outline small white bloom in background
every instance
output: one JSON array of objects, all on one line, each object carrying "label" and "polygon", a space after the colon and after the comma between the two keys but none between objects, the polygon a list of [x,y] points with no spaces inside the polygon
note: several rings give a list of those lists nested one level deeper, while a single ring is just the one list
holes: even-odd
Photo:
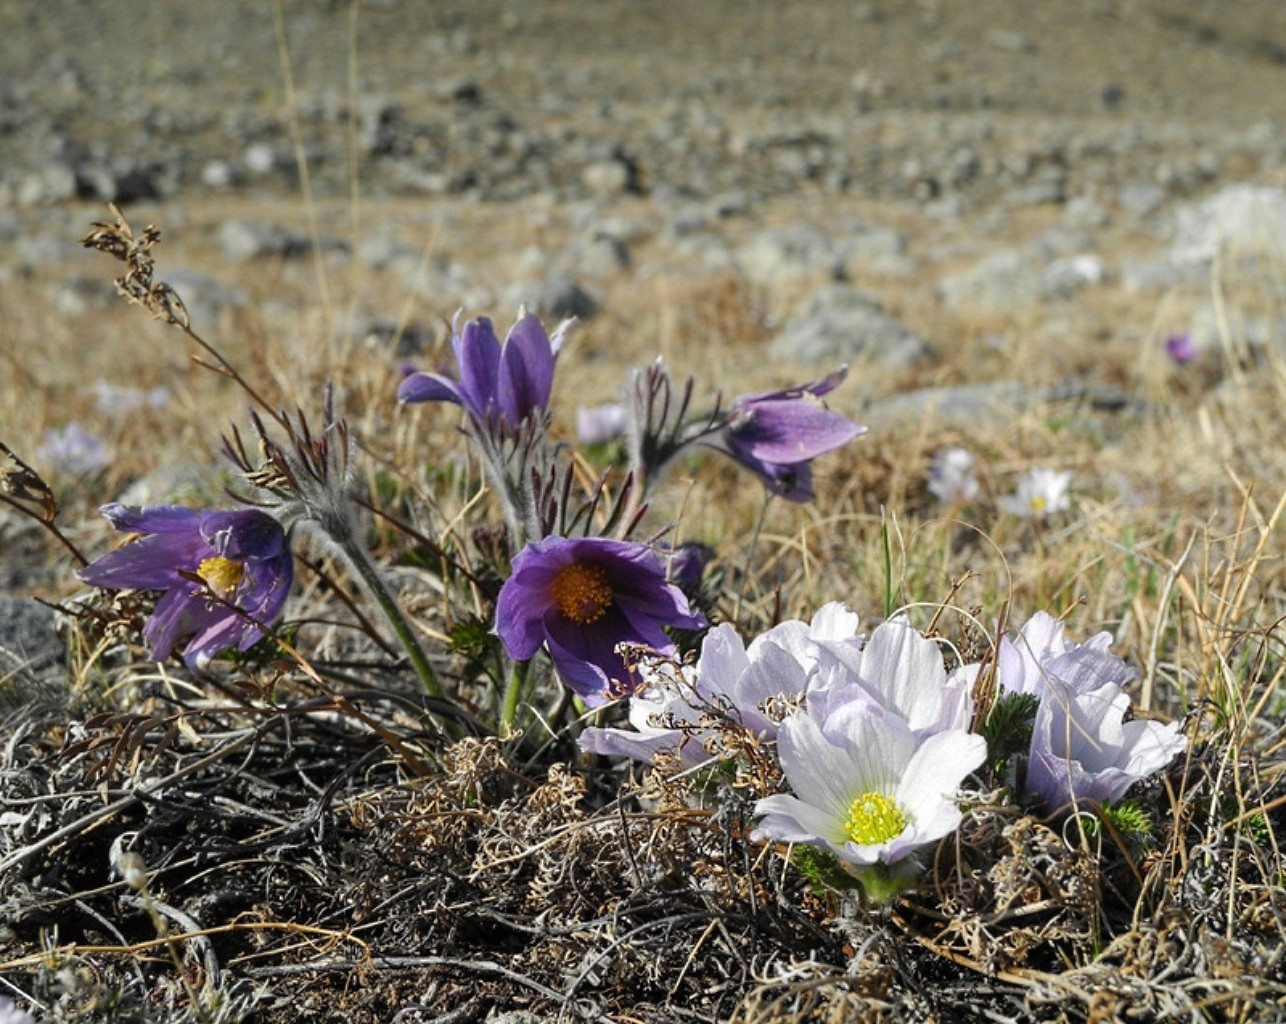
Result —
[{"label": "small white bloom in background", "polygon": [[832,602],[820,609],[809,623],[795,620],[783,622],[753,640],[748,647],[730,624],[720,624],[705,636],[696,669],[661,666],[641,669],[648,687],[629,701],[629,729],[590,727],[581,734],[580,747],[589,752],[650,762],[660,750],[677,751],[686,765],[698,765],[717,755],[707,746],[718,738],[718,725],[710,716],[722,717],[768,740],[776,737],[778,726],[768,707],[800,704],[815,675],[837,663],[837,654],[859,649],[858,616],[841,603]]},{"label": "small white bloom in background", "polygon": [[754,813],[761,818],[752,835],[753,839],[805,844],[825,848],[852,866],[893,865],[920,847],[932,843],[956,829],[962,818],[955,796],[964,778],[984,762],[987,747],[983,738],[957,729],[921,738],[902,719],[863,702],[853,702],[835,709],[822,724],[809,714],[791,716],[781,723],[778,733],[778,755],[793,794],[777,794],[758,801]]},{"label": "small white bloom in background", "polygon": [[0,996],[0,1024],[36,1024],[35,1018],[18,1007],[9,998]]},{"label": "small white bloom in background", "polygon": [[972,500],[979,493],[979,484],[973,472],[975,461],[974,456],[964,447],[954,446],[939,450],[934,456],[930,470],[929,491],[943,504],[951,505]]},{"label": "small white bloom in background", "polygon": [[156,409],[162,409],[168,406],[171,396],[169,389],[162,386],[147,389],[112,384],[106,381],[98,380],[90,388],[95,398],[96,410],[101,413],[118,415],[136,411],[145,407]]},{"label": "small white bloom in background", "polygon": [[1068,493],[1072,474],[1067,471],[1060,471],[1043,468],[1033,468],[1019,478],[1015,494],[1000,498],[999,505],[1003,510],[1022,517],[1038,519],[1067,510],[1070,505]]},{"label": "small white bloom in background", "polygon": [[584,444],[600,444],[623,436],[626,430],[627,413],[624,405],[620,403],[611,403],[593,407],[578,407],[576,415],[577,438]]},{"label": "small white bloom in background", "polygon": [[111,462],[112,454],[110,449],[101,437],[90,433],[78,422],[74,421],[61,427],[51,427],[46,430],[40,451],[43,459],[57,471],[72,475],[92,474],[104,468]]}]

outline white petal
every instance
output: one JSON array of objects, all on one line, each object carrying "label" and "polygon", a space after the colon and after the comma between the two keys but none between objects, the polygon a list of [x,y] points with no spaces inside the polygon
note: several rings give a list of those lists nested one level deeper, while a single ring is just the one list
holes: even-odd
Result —
[{"label": "white petal", "polygon": [[853,796],[853,767],[847,753],[829,743],[818,726],[808,715],[793,715],[781,724],[778,735],[778,753],[784,771],[792,789],[805,802],[819,808],[832,817],[841,819],[846,815]]},{"label": "white petal", "polygon": [[752,832],[751,838],[757,840],[772,839],[783,842],[806,843],[819,839],[832,843],[844,843],[843,820],[827,814],[820,809],[789,795],[777,794],[758,801],[754,811],[755,816],[763,816]]},{"label": "white petal", "polygon": [[730,624],[723,623],[708,632],[703,641],[701,652],[697,665],[698,689],[701,694],[707,696],[718,694],[730,696],[734,693],[737,681],[750,665],[743,641]]},{"label": "white petal", "polygon": [[918,831],[939,814],[944,803],[954,807],[954,797],[964,778],[982,764],[986,756],[986,744],[982,737],[958,729],[929,736],[921,743],[904,770],[896,794],[897,801],[916,823]]}]

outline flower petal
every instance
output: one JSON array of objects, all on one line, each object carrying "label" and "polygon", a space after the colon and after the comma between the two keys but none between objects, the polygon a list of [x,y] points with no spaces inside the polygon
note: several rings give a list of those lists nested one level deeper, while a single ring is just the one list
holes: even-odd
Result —
[{"label": "flower petal", "polygon": [[464,405],[464,401],[456,382],[436,373],[416,372],[405,377],[398,388],[397,397],[398,401],[403,404],[442,401]]},{"label": "flower petal", "polygon": [[531,314],[526,314],[518,320],[510,331],[503,346],[499,371],[498,400],[500,410],[510,425],[514,426],[538,411],[543,411],[547,406],[552,388],[554,373],[554,356],[548,336],[538,318]]},{"label": "flower petal", "polygon": [[477,420],[485,420],[496,409],[501,353],[501,346],[489,317],[480,317],[467,323],[453,341],[461,375],[458,391],[463,402]]}]

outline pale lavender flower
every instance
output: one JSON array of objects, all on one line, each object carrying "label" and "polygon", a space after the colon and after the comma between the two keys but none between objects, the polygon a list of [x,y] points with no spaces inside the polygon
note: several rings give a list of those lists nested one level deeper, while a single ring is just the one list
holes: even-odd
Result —
[{"label": "pale lavender flower", "polygon": [[592,407],[578,407],[576,415],[577,438],[584,444],[601,444],[624,436],[627,428],[628,414],[626,407],[620,403],[609,403]]},{"label": "pale lavender flower", "polygon": [[496,630],[511,657],[526,661],[545,645],[564,682],[591,706],[634,692],[638,681],[618,649],[621,644],[641,645],[666,655],[676,649],[664,631],[668,627],[692,629],[704,627],[704,617],[692,613],[681,590],[666,581],[663,564],[654,552],[644,545],[595,537],[575,538],[550,537],[528,544],[513,561],[513,573],[502,587],[497,603]]},{"label": "pale lavender flower", "polygon": [[183,658],[191,668],[204,668],[215,655],[234,646],[243,651],[256,644],[282,612],[292,582],[293,566],[287,539],[279,523],[259,510],[199,510],[170,505],[137,508],[110,503],[99,510],[119,531],[145,535],[78,571],[81,580],[102,589],[140,589],[164,591],[142,633],[154,659],[165,660],[179,641],[188,636]]},{"label": "pale lavender flower", "polygon": [[112,461],[112,451],[102,438],[87,431],[79,422],[73,421],[63,426],[49,428],[45,431],[41,451],[42,456],[55,470],[70,475],[91,475],[104,469]]},{"label": "pale lavender flower", "polygon": [[771,492],[792,501],[807,501],[813,497],[811,461],[839,448],[867,430],[863,427],[826,408],[820,399],[839,385],[847,374],[845,368],[825,378],[796,388],[742,396],[736,399],[721,438],[724,449],[735,460],[758,475]]},{"label": "pale lavender flower", "polygon": [[809,683],[821,666],[832,663],[836,650],[859,647],[857,615],[838,602],[821,608],[810,623],[794,620],[781,623],[755,638],[748,648],[730,624],[721,624],[705,635],[697,667],[680,672],[664,669],[645,675],[646,687],[630,701],[630,729],[589,728],[581,735],[581,748],[594,753],[651,761],[659,750],[676,751],[687,765],[700,764],[717,755],[714,746],[719,737],[719,719],[730,721],[766,740],[776,737],[779,717],[802,704]]},{"label": "pale lavender flower", "polygon": [[751,838],[812,845],[828,850],[842,861],[859,867],[895,864],[922,846],[934,842],[953,831],[963,818],[955,796],[965,777],[985,761],[986,741],[961,729],[920,736],[898,716],[866,703],[854,702],[839,708],[822,723],[811,714],[790,716],[778,729],[778,754],[793,795],[778,794],[759,800],[754,811],[760,818]]},{"label": "pale lavender flower", "polygon": [[1063,624],[1042,611],[1027,621],[1014,642],[1001,640],[997,670],[999,686],[1006,692],[1031,694],[1039,698],[1029,752],[1026,789],[1047,811],[1077,800],[1118,801],[1132,785],[1165,767],[1187,744],[1178,724],[1142,720],[1124,721],[1131,703],[1123,688],[1138,674],[1109,650],[1111,635],[1104,632],[1079,645],[1066,642]]},{"label": "pale lavender flower", "polygon": [[479,426],[501,427],[514,432],[523,421],[543,415],[551,395],[556,355],[573,320],[564,322],[550,338],[537,316],[523,312],[502,343],[497,338],[491,320],[484,316],[467,322],[462,329],[453,328],[452,343],[460,376],[458,381],[436,373],[416,372],[404,378],[398,390],[399,401],[406,403],[445,401],[463,406]]},{"label": "pale lavender flower", "polygon": [[969,501],[976,497],[979,492],[979,484],[973,472],[975,461],[974,456],[964,447],[954,446],[940,450],[935,455],[930,469],[929,492],[943,504],[952,505]]},{"label": "pale lavender flower", "polygon": [[1020,517],[1039,519],[1064,511],[1070,507],[1068,492],[1072,474],[1066,471],[1060,471],[1044,468],[1033,468],[1019,478],[1015,493],[999,499],[999,505],[1003,510]]}]

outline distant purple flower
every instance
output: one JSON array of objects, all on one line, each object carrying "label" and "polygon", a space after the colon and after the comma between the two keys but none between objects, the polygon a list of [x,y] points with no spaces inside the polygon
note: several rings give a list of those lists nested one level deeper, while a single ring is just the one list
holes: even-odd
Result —
[{"label": "distant purple flower", "polygon": [[110,503],[99,510],[121,532],[141,533],[146,536],[100,558],[77,573],[84,582],[105,589],[144,589],[165,591],[142,633],[155,660],[165,660],[182,637],[190,637],[183,656],[189,667],[204,668],[215,655],[231,647],[246,651],[264,636],[264,628],[279,618],[293,579],[293,565],[285,533],[276,521],[259,510],[198,510],[169,504],[139,508]]},{"label": "distant purple flower", "polygon": [[616,646],[625,643],[644,645],[662,653],[672,653],[675,647],[664,632],[664,627],[701,628],[706,624],[702,616],[692,613],[681,590],[666,582],[664,567],[655,553],[644,545],[601,538],[548,538],[528,544],[513,561],[513,573],[502,587],[497,606],[497,631],[511,658],[528,660],[545,644],[564,682],[592,706],[632,693],[637,681]]},{"label": "distant purple flower", "polygon": [[404,403],[444,401],[462,405],[478,425],[504,425],[511,430],[530,417],[542,414],[548,403],[552,387],[556,354],[572,321],[567,321],[557,329],[551,339],[536,316],[523,313],[511,329],[503,344],[497,338],[490,319],[483,317],[468,321],[461,330],[453,330],[452,343],[460,375],[458,382],[438,373],[417,372],[405,377],[398,389],[398,400]]},{"label": "distant purple flower", "polygon": [[622,403],[610,403],[593,407],[578,407],[576,417],[577,438],[584,444],[601,444],[615,439],[624,435],[627,427],[627,409]]},{"label": "distant purple flower", "polygon": [[45,431],[41,452],[42,456],[55,470],[71,475],[88,475],[98,472],[110,464],[112,457],[111,450],[102,438],[87,431],[79,422],[73,421],[61,427],[52,427]]},{"label": "distant purple flower", "polygon": [[867,429],[828,409],[818,400],[839,385],[847,374],[845,368],[822,379],[796,388],[743,396],[736,399],[722,437],[727,452],[737,461],[758,475],[771,492],[792,501],[807,501],[813,497],[811,461],[819,456],[838,449]]},{"label": "distant purple flower", "polygon": [[1026,788],[1048,811],[1080,798],[1109,802],[1120,800],[1132,784],[1160,770],[1187,745],[1178,723],[1165,724],[1148,720],[1124,721],[1131,703],[1123,688],[1137,673],[1109,650],[1111,635],[1104,632],[1079,645],[1066,642],[1062,623],[1042,611],[1027,621],[1015,641],[1001,640],[998,663],[998,682],[1005,692],[1033,694],[1039,698],[1030,746]]},{"label": "distant purple flower", "polygon": [[1166,351],[1173,362],[1179,365],[1186,365],[1197,358],[1199,351],[1190,333],[1179,333],[1167,337],[1165,344]]},{"label": "distant purple flower", "polygon": [[667,581],[677,586],[687,594],[695,594],[700,588],[706,564],[713,554],[712,550],[706,545],[694,542],[687,542],[670,549],[665,559]]}]

